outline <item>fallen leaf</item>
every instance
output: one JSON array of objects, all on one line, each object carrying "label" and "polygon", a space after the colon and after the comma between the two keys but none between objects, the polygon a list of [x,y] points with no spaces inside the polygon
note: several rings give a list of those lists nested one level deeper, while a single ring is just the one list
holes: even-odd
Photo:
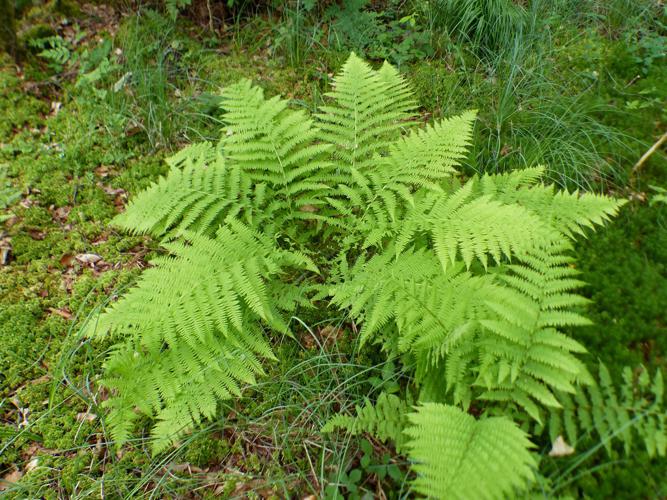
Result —
[{"label": "fallen leaf", "polygon": [[61,222],[65,222],[68,218],[71,211],[71,207],[67,206],[55,208],[51,208],[52,216],[56,221]]},{"label": "fallen leaf", "polygon": [[66,253],[61,257],[59,261],[61,265],[65,267],[69,267],[73,266],[76,260],[74,256],[70,254]]},{"label": "fallen leaf", "polygon": [[4,475],[0,481],[0,491],[3,491],[9,488],[13,484],[17,482],[22,478],[23,474],[20,470],[16,470]]},{"label": "fallen leaf", "polygon": [[36,385],[48,382],[50,379],[50,375],[46,374],[34,379],[30,380],[27,385]]},{"label": "fallen leaf", "polygon": [[12,247],[8,240],[3,240],[5,241],[0,241],[0,265],[5,265],[9,264],[10,259],[11,255]]},{"label": "fallen leaf", "polygon": [[171,464],[164,469],[167,471],[181,473],[188,472],[189,474],[196,473],[201,473],[205,472],[205,470],[193,465],[186,463],[180,464]]},{"label": "fallen leaf", "polygon": [[28,229],[27,231],[31,238],[39,241],[44,240],[46,236],[46,232],[37,230],[38,229]]},{"label": "fallen leaf", "polygon": [[59,112],[62,107],[62,103],[58,101],[54,101],[52,102],[51,103],[51,112],[52,116],[56,116]]},{"label": "fallen leaf", "polygon": [[37,468],[39,464],[39,457],[34,457],[26,464],[25,468],[25,472],[28,473]]},{"label": "fallen leaf", "polygon": [[72,313],[66,309],[56,309],[51,307],[49,310],[52,313],[62,317],[67,320],[70,320],[72,317]]},{"label": "fallen leaf", "polygon": [[548,455],[554,457],[559,457],[571,455],[575,452],[575,448],[566,443],[562,435],[559,435],[552,444],[552,448]]},{"label": "fallen leaf", "polygon": [[18,216],[14,215],[12,215],[5,219],[4,222],[5,227],[9,228],[15,225],[21,220]]},{"label": "fallen leaf", "polygon": [[90,253],[85,253],[81,254],[77,254],[75,258],[76,258],[76,260],[84,264],[89,264],[93,265],[102,260],[102,257],[96,254]]},{"label": "fallen leaf", "polygon": [[97,417],[97,415],[93,413],[85,412],[81,412],[76,414],[76,420],[79,422],[83,422],[85,421],[90,422],[94,421]]},{"label": "fallen leaf", "polygon": [[20,205],[25,208],[29,208],[33,206],[38,205],[38,201],[26,198],[25,197],[22,201],[21,199]]}]

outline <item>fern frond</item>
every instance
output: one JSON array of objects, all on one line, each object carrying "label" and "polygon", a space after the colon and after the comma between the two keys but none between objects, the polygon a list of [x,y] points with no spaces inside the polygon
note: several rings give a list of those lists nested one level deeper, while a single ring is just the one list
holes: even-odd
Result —
[{"label": "fern frond", "polygon": [[536,463],[529,451],[533,446],[524,432],[510,420],[504,417],[483,418],[479,420],[455,407],[436,403],[425,403],[416,408],[415,412],[408,415],[410,423],[405,432],[409,437],[407,444],[410,458],[415,462],[412,468],[419,474],[413,483],[413,488],[419,493],[431,498],[484,499],[504,498],[525,489],[533,479]]},{"label": "fern frond", "polygon": [[419,233],[426,233],[430,235],[434,249],[444,269],[455,262],[460,255],[468,268],[476,258],[486,267],[489,254],[498,265],[503,257],[510,258],[553,240],[557,235],[539,216],[515,203],[507,204],[498,201],[489,196],[476,196],[474,190],[476,181],[472,179],[460,188],[448,194],[430,195],[424,201],[407,219],[398,236],[398,253]]},{"label": "fern frond", "polygon": [[408,126],[416,105],[411,92],[402,76],[390,65],[386,62],[378,72],[352,53],[334,80],[334,90],[326,95],[333,100],[332,104],[319,107],[321,112],[316,115],[323,140],[336,146],[337,166],[342,169],[355,168],[360,171],[373,166],[375,153],[385,152],[401,129]]},{"label": "fern frond", "polygon": [[490,196],[504,203],[515,203],[540,216],[542,220],[569,238],[573,238],[577,235],[585,235],[584,229],[588,228],[593,229],[595,225],[602,225],[616,214],[625,201],[593,193],[580,193],[576,191],[572,193],[562,190],[556,190],[555,185],[545,185],[537,182],[544,174],[544,167],[539,167],[531,169],[520,170],[505,174],[497,175],[484,175],[479,181],[479,194]]},{"label": "fern frond", "polygon": [[348,309],[351,316],[362,325],[359,337],[361,346],[391,321],[398,327],[398,347],[403,353],[412,350],[432,352],[435,360],[441,357],[458,338],[449,338],[450,334],[458,327],[472,318],[474,308],[482,304],[483,289],[491,280],[487,277],[474,277],[462,271],[462,265],[452,266],[444,276],[437,258],[425,250],[404,252],[397,257],[390,251],[376,255],[367,261],[359,259],[338,284],[329,288],[332,303],[343,309]]},{"label": "fern frond", "polygon": [[[260,321],[279,331],[288,329],[269,298],[270,278],[288,266],[311,268],[313,264],[302,255],[275,248],[270,240],[235,221],[229,221],[218,232],[214,239],[190,233],[185,241],[175,241],[165,245],[171,256],[156,259],[153,267],[144,272],[138,285],[112,306],[91,326],[88,334],[103,337],[109,335],[117,341],[117,346],[107,363],[104,384],[119,394],[108,403],[127,419],[128,408],[138,407],[143,413],[163,419],[165,423],[155,430],[156,443],[165,443],[172,439],[159,431],[170,424],[175,436],[181,431],[177,422],[171,422],[163,415],[190,415],[190,425],[212,415],[217,401],[240,393],[240,383],[250,384],[261,372],[260,357],[272,358],[273,354],[259,325]],[[113,436],[120,442],[127,437],[127,424],[120,420],[118,428],[112,428]],[[202,395],[193,399],[186,395]]]},{"label": "fern frond", "polygon": [[262,90],[253,86],[247,80],[227,88],[223,93],[223,106],[226,111],[222,119],[228,124],[227,133],[221,141],[227,159],[241,170],[244,178],[252,185],[266,184],[270,192],[266,196],[267,201],[265,211],[261,216],[265,220],[270,222],[278,211],[282,218],[290,218],[296,213],[307,219],[312,212],[302,210],[305,205],[315,209],[324,203],[323,196],[330,188],[328,182],[331,173],[331,165],[327,154],[332,146],[319,141],[320,132],[304,111],[295,111],[288,109],[288,102],[277,97],[265,100]]},{"label": "fern frond", "polygon": [[630,453],[636,439],[642,442],[649,456],[667,456],[667,409],[664,404],[664,385],[662,373],[658,368],[652,382],[647,370],[643,366],[635,370],[625,367],[623,371],[623,382],[619,393],[605,365],[600,362],[597,382],[578,388],[575,396],[557,391],[556,396],[563,408],[550,410],[549,433],[553,441],[559,434],[564,434],[573,445],[586,438],[590,440],[594,435],[604,443],[606,449],[610,451],[614,441],[622,442],[626,453]]},{"label": "fern frond", "polygon": [[377,245],[385,238],[395,233],[407,210],[415,206],[415,193],[422,188],[442,193],[440,184],[454,174],[457,161],[463,157],[471,137],[475,113],[469,112],[457,117],[439,122],[422,130],[414,131],[405,138],[391,145],[387,151],[376,152],[373,158],[373,166],[363,169],[353,166],[346,170],[349,177],[337,186],[334,195],[346,199],[342,206],[330,197],[329,202],[345,217],[346,229],[350,234],[364,234],[363,248]]},{"label": "fern frond", "polygon": [[344,415],[340,414],[333,417],[322,427],[321,432],[330,433],[337,429],[343,429],[355,436],[364,433],[369,433],[383,442],[392,441],[399,453],[403,446],[405,439],[403,432],[409,407],[409,403],[393,394],[388,394],[383,392],[378,397],[374,405],[367,397],[363,405],[356,405],[356,415]]},{"label": "fern frond", "polygon": [[125,211],[114,218],[113,224],[131,233],[137,234],[148,233],[154,236],[162,236],[168,233],[178,235],[190,230],[202,234],[213,235],[226,216],[235,200],[230,197],[230,173],[220,152],[211,143],[205,142],[186,147],[166,161],[172,167],[168,175],[162,178],[130,201]]},{"label": "fern frond", "polygon": [[467,149],[472,139],[473,123],[476,116],[476,112],[470,111],[457,116],[437,122],[422,129],[413,130],[409,135],[390,146],[385,168],[387,172],[387,184],[391,185],[396,184],[407,186],[423,186],[438,190],[440,181],[448,178],[457,172],[455,168],[460,160],[467,154]]}]

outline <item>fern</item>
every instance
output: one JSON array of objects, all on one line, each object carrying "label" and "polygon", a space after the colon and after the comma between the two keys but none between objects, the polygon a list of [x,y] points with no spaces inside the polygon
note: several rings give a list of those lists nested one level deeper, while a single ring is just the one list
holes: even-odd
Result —
[{"label": "fern", "polygon": [[667,456],[667,409],[664,405],[664,384],[661,370],[657,371],[652,382],[646,369],[642,366],[636,372],[625,366],[623,373],[623,383],[619,394],[604,364],[599,364],[599,383],[593,383],[581,388],[573,395],[562,393],[555,394],[563,408],[551,411],[549,423],[549,433],[553,440],[558,435],[564,433],[570,442],[574,445],[583,438],[596,434],[609,452],[614,441],[622,442],[626,453],[630,453],[636,439],[642,441],[649,456]]},{"label": "fern", "polygon": [[513,492],[522,491],[532,480],[536,463],[529,451],[532,445],[525,433],[510,420],[504,417],[485,418],[478,420],[455,407],[436,403],[424,403],[408,416],[411,425],[404,431],[410,438],[407,444],[409,455],[415,463],[413,467],[418,475],[413,484],[414,489],[425,496],[435,498],[479,499],[504,498]]},{"label": "fern", "polygon": [[332,99],[334,103],[321,107],[317,116],[319,126],[323,132],[319,136],[325,141],[336,146],[337,165],[341,170],[354,169],[360,171],[374,166],[374,154],[384,151],[394,142],[396,133],[402,128],[410,125],[416,104],[407,85],[395,68],[386,62],[379,71],[375,71],[366,63],[352,54],[334,81],[334,90],[326,95]]},{"label": "fern", "polygon": [[369,433],[384,442],[391,440],[400,452],[404,442],[403,430],[405,426],[408,409],[408,403],[394,394],[383,393],[379,395],[374,405],[366,398],[363,406],[356,405],[356,416],[344,415],[337,415],[333,417],[322,427],[321,432],[330,433],[337,429],[343,429],[352,435],[358,435],[362,433]]},{"label": "fern", "polygon": [[53,67],[57,69],[60,68],[68,62],[71,56],[71,52],[66,41],[58,35],[34,39],[28,41],[30,46],[41,51],[37,55],[50,62]]},{"label": "fern", "polygon": [[167,160],[171,168],[167,177],[160,179],[137,197],[133,198],[125,211],[116,217],[112,223],[132,233],[147,233],[157,236],[162,236],[169,233],[177,235],[187,231],[213,235],[229,210],[233,198],[224,196],[231,193],[230,179],[224,164],[224,159],[212,144],[206,142],[189,146]]},{"label": "fern", "polygon": [[108,359],[103,383],[117,395],[105,403],[114,410],[111,422],[114,438],[121,443],[125,441],[136,417],[134,407],[163,421],[154,431],[156,452],[174,440],[187,426],[214,415],[217,401],[240,394],[240,383],[251,384],[257,375],[263,373],[259,357],[274,358],[260,325],[266,325],[280,331],[286,331],[287,327],[274,307],[267,281],[285,266],[312,267],[307,259],[297,254],[276,249],[269,241],[237,222],[231,221],[222,227],[214,239],[192,233],[187,235],[187,240],[164,244],[171,256],[155,259],[153,267],[144,273],[138,285],[116,303],[90,327],[89,335],[110,336],[121,342]]},{"label": "fern", "polygon": [[581,286],[571,254],[571,241],[611,219],[624,203],[605,196],[564,192],[543,183],[543,167],[462,179],[457,169],[472,138],[473,111],[420,128],[414,119],[415,102],[406,81],[388,63],[376,70],[351,54],[322,107],[312,116],[277,97],[268,98],[247,80],[223,89],[224,129],[219,144],[193,144],[168,160],[171,172],[132,201],[114,223],[127,231],[160,237],[168,255],[159,257],[130,291],[102,315],[88,333],[114,342],[102,380],[113,396],[107,402],[114,439],[126,442],[140,413],[153,418],[154,451],[162,450],[203,420],[216,417],[220,400],[242,396],[243,388],[264,373],[263,361],[272,359],[272,332],[289,333],[286,321],[297,304],[311,306],[316,317],[324,299],[360,326],[358,346],[399,359],[409,382],[404,394],[415,394],[420,405],[410,414],[411,397],[382,394],[374,401],[365,397],[353,415],[334,416],[323,430],[347,429],[352,435],[367,432],[408,452],[418,476],[413,489],[431,497],[490,498],[513,494],[529,485],[535,464],[529,452],[530,440],[508,417],[529,428],[548,429],[553,435],[565,428],[570,438],[595,430],[604,440],[619,433],[627,447],[633,431],[652,453],[664,453],[666,440],[660,375],[656,377],[651,397],[624,389],[621,404],[605,376],[599,389],[582,361],[585,348],[564,333],[566,328],[589,324],[581,312],[587,301],[575,292]]}]

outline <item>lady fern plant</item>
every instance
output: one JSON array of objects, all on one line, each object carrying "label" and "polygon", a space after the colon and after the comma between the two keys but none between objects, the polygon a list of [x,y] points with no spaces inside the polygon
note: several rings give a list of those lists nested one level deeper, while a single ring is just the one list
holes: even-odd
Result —
[{"label": "lady fern plant", "polygon": [[[102,382],[111,391],[109,421],[117,443],[126,442],[140,413],[153,418],[154,451],[160,452],[203,419],[216,417],[220,400],[237,397],[263,373],[263,363],[272,358],[271,339],[290,331],[289,319],[297,304],[337,307],[359,326],[358,348],[380,350],[389,358],[399,360],[412,379],[402,396],[384,394],[357,407],[356,414],[335,416],[322,431],[328,434],[341,427],[358,434],[366,431],[394,444],[414,462],[414,491],[433,497],[494,498],[528,488],[538,466],[530,439],[547,429],[575,438],[578,429],[609,432],[610,415],[626,415],[608,389],[603,398],[581,358],[586,348],[567,335],[564,329],[589,323],[580,311],[587,301],[575,292],[580,286],[570,247],[573,239],[612,217],[624,202],[596,194],[561,191],[542,182],[543,168],[465,178],[456,168],[471,140],[474,112],[420,127],[411,90],[399,73],[387,62],[377,71],[352,54],[340,72],[326,103],[313,115],[292,109],[284,99],[267,97],[247,80],[223,91],[226,127],[218,144],[204,143],[188,147],[169,159],[170,173],[133,199],[114,223],[122,229],[161,238],[166,252],[127,294],[111,306],[88,330],[91,336],[114,339]],[[641,433],[654,452],[665,454],[665,426],[661,378],[649,396],[650,420]],[[638,402],[635,415],[647,416]]]}]

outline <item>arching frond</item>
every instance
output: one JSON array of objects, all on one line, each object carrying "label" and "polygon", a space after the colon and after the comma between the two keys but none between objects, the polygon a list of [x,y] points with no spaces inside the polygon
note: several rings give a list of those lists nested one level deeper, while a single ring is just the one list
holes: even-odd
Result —
[{"label": "arching frond", "polygon": [[235,200],[228,196],[230,177],[221,153],[211,143],[205,142],[189,146],[167,160],[171,168],[167,177],[163,177],[131,200],[125,211],[114,218],[113,224],[132,233],[148,233],[158,237],[169,233],[181,234],[185,231],[193,231],[203,234],[213,235],[222,222],[231,205]]},{"label": "arching frond", "polygon": [[577,278],[578,272],[570,266],[572,259],[567,253],[568,247],[565,242],[520,256],[523,263],[506,266],[507,272],[497,276],[502,285],[485,301],[489,309],[485,318],[479,319],[483,329],[479,344],[481,362],[477,384],[485,389],[480,398],[489,400],[516,403],[535,419],[539,420],[539,406],[558,408],[560,404],[553,394],[554,390],[575,393],[574,382],[589,380],[588,371],[575,354],[586,352],[584,347],[560,331],[564,326],[587,325],[591,322],[576,311],[588,301],[571,292],[583,284]]},{"label": "arching frond", "polygon": [[[625,366],[623,373],[623,381],[619,393],[606,367],[600,363],[597,382],[578,388],[574,395],[559,392],[555,395],[563,407],[559,409],[551,409],[548,430],[553,441],[560,434],[567,436],[569,442],[576,446],[580,442],[602,442],[607,450],[611,450],[612,444],[617,441],[622,442],[628,455],[634,446],[643,446],[649,456],[667,456],[667,410],[664,403],[664,385],[662,372],[658,369],[652,381],[648,372],[643,366],[635,370]],[[635,444],[636,440],[641,441],[640,445]]]},{"label": "arching frond", "polygon": [[526,434],[509,419],[502,417],[483,418],[479,420],[455,407],[436,403],[425,403],[416,408],[415,412],[408,415],[410,424],[404,432],[410,437],[406,445],[418,476],[412,485],[416,492],[431,498],[482,499],[500,499],[522,490],[533,480],[536,463],[529,451],[533,446]]},{"label": "arching frond", "polygon": [[337,429],[343,429],[352,435],[358,435],[364,433],[369,433],[383,442],[392,441],[398,451],[402,449],[405,439],[403,432],[409,407],[407,402],[395,395],[382,392],[374,405],[367,397],[363,405],[357,405],[355,409],[357,414],[353,416],[340,414],[333,417],[322,427],[321,432],[330,433]]},{"label": "arching frond", "polygon": [[409,88],[404,79],[397,70],[386,62],[379,71],[374,70],[364,61],[352,54],[334,80],[334,87],[332,92],[326,94],[334,102],[321,107],[317,117],[322,139],[335,146],[336,166],[341,169],[355,168],[360,171],[374,166],[374,154],[386,151],[399,133],[401,128],[409,126],[416,104]]},{"label": "arching frond", "polygon": [[[240,383],[251,383],[261,371],[260,357],[274,357],[259,324],[283,331],[287,329],[270,297],[268,280],[287,266],[312,268],[311,262],[300,254],[277,249],[271,241],[236,222],[230,220],[213,239],[201,235],[187,234],[187,240],[165,244],[170,256],[156,259],[153,267],[144,272],[139,283],[89,326],[89,335],[104,337],[111,335],[119,343],[106,364],[105,384],[118,394],[107,403],[117,412],[114,436],[119,443],[126,439],[130,412],[136,407],[150,416],[173,414],[190,415],[190,425],[213,415],[216,401],[240,392]],[[168,425],[164,423],[155,432],[156,443],[164,443],[173,438],[160,432]],[[175,436],[182,430],[177,422],[172,422],[170,428]],[[203,394],[199,400],[193,401],[186,395]]]}]

